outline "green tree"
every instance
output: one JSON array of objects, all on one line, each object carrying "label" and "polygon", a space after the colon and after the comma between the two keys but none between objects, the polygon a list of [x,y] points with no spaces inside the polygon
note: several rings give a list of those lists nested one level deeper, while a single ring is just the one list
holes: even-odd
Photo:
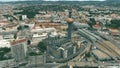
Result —
[{"label": "green tree", "polygon": [[17,33],[14,34],[14,39],[18,38],[17,37]]},{"label": "green tree", "polygon": [[91,56],[90,52],[86,53],[85,54],[86,57],[90,57]]},{"label": "green tree", "polygon": [[96,22],[94,18],[90,18],[90,22],[87,24],[91,27],[96,24]]},{"label": "green tree", "polygon": [[41,42],[38,43],[38,48],[43,52],[45,52],[47,49],[47,45],[46,47],[45,43]]},{"label": "green tree", "polygon": [[30,27],[28,25],[24,25],[24,29],[25,27],[26,29]]},{"label": "green tree", "polygon": [[9,51],[12,49],[5,47],[4,48],[0,48],[0,52],[1,51],[5,53],[11,52]]},{"label": "green tree", "polygon": [[17,27],[17,30],[22,30],[22,27],[24,26],[21,26]]},{"label": "green tree", "polygon": [[28,54],[31,56],[41,55],[41,53],[31,52]]},{"label": "green tree", "polygon": [[108,27],[115,28],[120,28],[120,20],[118,19],[114,19],[110,21],[112,23],[108,25],[110,26]]},{"label": "green tree", "polygon": [[10,52],[11,49],[6,47],[2,48],[0,48],[0,60],[4,60],[7,59],[3,56],[7,53]]}]

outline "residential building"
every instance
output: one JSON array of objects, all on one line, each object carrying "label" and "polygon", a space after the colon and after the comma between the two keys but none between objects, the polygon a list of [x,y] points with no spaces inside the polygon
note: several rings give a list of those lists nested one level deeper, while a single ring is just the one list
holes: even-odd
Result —
[{"label": "residential building", "polygon": [[15,61],[19,61],[25,58],[26,56],[27,58],[27,45],[26,38],[22,38],[22,39],[13,40],[11,43],[11,48],[12,54],[15,60]]}]

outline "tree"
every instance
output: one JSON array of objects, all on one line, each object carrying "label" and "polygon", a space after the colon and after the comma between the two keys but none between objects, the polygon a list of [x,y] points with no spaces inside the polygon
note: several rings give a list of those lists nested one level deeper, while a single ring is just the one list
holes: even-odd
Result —
[{"label": "tree", "polygon": [[5,47],[4,48],[0,48],[0,51],[3,51],[5,53],[11,52],[9,51],[12,49]]},{"label": "tree", "polygon": [[87,53],[86,51],[85,55],[86,57],[90,57],[91,56],[90,52]]},{"label": "tree", "polygon": [[90,22],[87,24],[91,27],[96,24],[96,22],[94,18],[90,18]]},{"label": "tree", "polygon": [[17,33],[14,34],[14,39],[18,38],[17,37]]},{"label": "tree", "polygon": [[20,27],[17,27],[17,30],[22,30],[22,26],[18,26]]},{"label": "tree", "polygon": [[108,25],[110,26],[108,27],[115,28],[120,28],[120,20],[118,19],[114,19],[110,21],[112,23]]},{"label": "tree", "polygon": [[90,20],[93,26],[94,24],[95,26],[96,22],[94,18],[90,18]]},{"label": "tree", "polygon": [[28,54],[31,56],[41,55],[41,53],[31,52]]},{"label": "tree", "polygon": [[13,19],[10,19],[10,22],[13,22]]},{"label": "tree", "polygon": [[43,52],[45,52],[47,49],[47,45],[46,47],[45,43],[41,42],[38,43],[38,48]]},{"label": "tree", "polygon": [[0,52],[0,60],[4,60],[4,52]]},{"label": "tree", "polygon": [[31,43],[31,41],[29,39],[27,42],[27,45],[30,45]]},{"label": "tree", "polygon": [[73,42],[73,46],[76,46],[78,44],[75,42]]},{"label": "tree", "polygon": [[25,27],[26,29],[30,27],[28,25],[24,25],[24,29]]},{"label": "tree", "polygon": [[7,59],[3,56],[7,53],[10,52],[11,49],[6,47],[2,48],[0,48],[0,60],[4,60]]}]

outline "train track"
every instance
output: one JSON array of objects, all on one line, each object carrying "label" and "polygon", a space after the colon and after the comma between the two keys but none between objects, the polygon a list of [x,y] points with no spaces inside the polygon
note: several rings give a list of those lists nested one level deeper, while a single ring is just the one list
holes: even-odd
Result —
[{"label": "train track", "polygon": [[113,54],[107,50],[104,46],[99,43],[96,42],[97,47],[96,45],[97,49],[98,49],[103,52],[107,55],[111,57],[113,56]]},{"label": "train track", "polygon": [[111,57],[115,60],[118,61],[119,58],[120,60],[120,49],[118,48],[110,42],[103,39],[99,36],[94,34],[94,33],[89,32],[91,31],[80,29],[79,31],[86,37],[87,35],[87,39],[88,37],[91,41],[92,39],[95,44],[93,45],[96,45],[100,47],[99,50],[101,47],[101,50]]},{"label": "train track", "polygon": [[[106,44],[103,42],[97,41],[97,43],[101,45],[98,45],[105,49],[104,51],[115,60],[117,61],[117,57],[118,59],[120,56],[114,49],[110,47]],[[106,52],[106,50],[107,50],[107,51]]]},{"label": "train track", "polygon": [[[119,52],[120,50],[119,49],[114,46],[116,45],[114,45],[108,41],[107,42],[98,36],[94,34],[89,32],[90,31],[85,30],[83,31],[87,33],[98,40],[95,41],[98,42],[100,45],[101,43],[101,47],[102,46],[107,50],[112,53],[112,54],[118,58],[120,57],[120,53]],[[103,40],[102,42],[100,41]],[[116,51],[116,49],[117,49],[117,50]]]}]

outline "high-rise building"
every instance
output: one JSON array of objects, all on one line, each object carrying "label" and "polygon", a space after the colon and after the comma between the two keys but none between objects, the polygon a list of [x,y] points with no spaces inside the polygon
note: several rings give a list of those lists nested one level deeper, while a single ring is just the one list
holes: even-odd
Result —
[{"label": "high-rise building", "polygon": [[71,40],[71,35],[72,27],[73,19],[71,18],[67,18],[66,20],[68,24],[68,40]]},{"label": "high-rise building", "polygon": [[13,40],[11,43],[11,48],[12,54],[15,60],[15,61],[19,61],[25,58],[26,56],[27,58],[27,44],[26,40],[27,42],[26,38],[22,38],[22,39]]}]

